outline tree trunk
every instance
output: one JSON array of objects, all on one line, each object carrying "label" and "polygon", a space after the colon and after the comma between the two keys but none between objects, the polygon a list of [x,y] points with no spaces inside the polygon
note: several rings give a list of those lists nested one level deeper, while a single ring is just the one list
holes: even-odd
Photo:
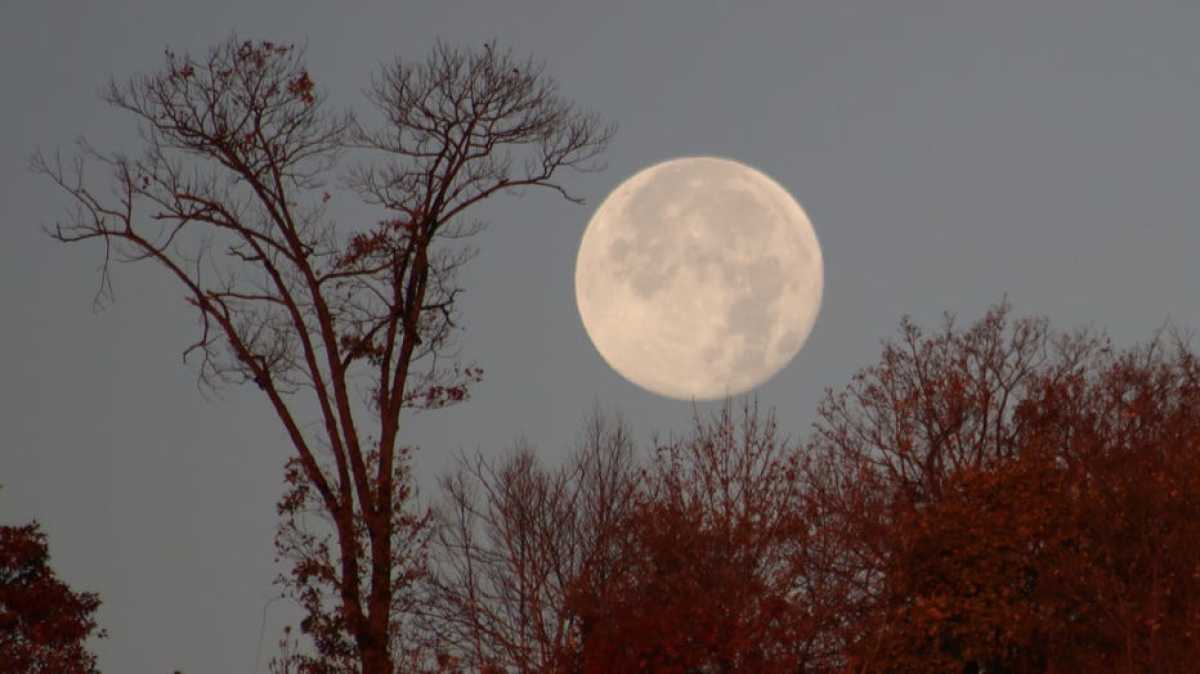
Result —
[{"label": "tree trunk", "polygon": [[365,644],[360,647],[360,660],[363,667],[362,674],[394,674],[394,668],[387,648],[386,639],[381,642],[376,639],[371,639],[371,643]]}]

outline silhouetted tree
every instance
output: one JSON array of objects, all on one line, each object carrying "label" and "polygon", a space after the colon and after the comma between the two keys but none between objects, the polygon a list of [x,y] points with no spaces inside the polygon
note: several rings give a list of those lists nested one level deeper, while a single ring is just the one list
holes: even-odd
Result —
[{"label": "silhouetted tree", "polygon": [[690,436],[658,447],[623,527],[626,532],[617,562],[602,580],[595,578],[586,566],[570,593],[568,606],[576,618],[576,648],[563,671],[590,674],[606,672],[764,674],[802,672],[823,660],[819,626],[824,619],[806,597],[805,551],[810,533],[805,525],[800,456],[796,447],[777,435],[775,418],[747,405],[738,421],[728,406],[710,419],[697,418]]},{"label": "silhouetted tree", "polygon": [[728,407],[712,419],[698,419],[689,437],[659,445],[648,461],[638,461],[594,425],[581,457],[611,457],[594,464],[622,467],[595,483],[611,485],[603,528],[581,510],[579,463],[548,471],[528,448],[498,462],[470,460],[444,484],[449,505],[439,538],[440,598],[430,619],[466,671],[545,674],[762,672],[914,674],[1038,674],[1092,671],[1117,674],[1186,672],[1200,656],[1200,364],[1185,340],[1156,338],[1147,345],[1119,353],[1094,332],[1055,333],[1045,318],[1011,318],[1007,303],[962,329],[949,317],[939,331],[927,333],[905,320],[898,339],[886,342],[879,364],[860,371],[845,390],[826,395],[810,441],[801,448],[778,437],[774,419],[748,407],[736,422]]},{"label": "silhouetted tree", "polygon": [[636,502],[641,477],[630,432],[620,420],[605,419],[597,410],[588,421],[574,455],[556,470],[543,466],[530,446],[520,444],[500,460],[489,460],[480,455],[461,457],[456,468],[443,478],[432,592],[427,624],[431,638],[472,672],[553,672],[584,626],[568,605],[568,595],[586,572],[589,583],[603,585],[623,561],[627,519]]},{"label": "silhouetted tree", "polygon": [[98,628],[94,615],[101,602],[96,594],[77,592],[58,579],[51,566],[46,537],[37,523],[21,526],[0,526],[0,674],[94,674],[96,657],[86,649],[88,638],[104,638],[105,632]]},{"label": "silhouetted tree", "polygon": [[807,598],[803,482],[798,448],[778,437],[774,418],[747,407],[738,422],[728,407],[712,419],[699,419],[687,438],[661,444],[648,461],[638,456],[627,428],[597,414],[589,420],[577,451],[561,468],[546,469],[526,445],[501,459],[467,458],[444,480],[429,627],[433,638],[471,672],[566,674],[605,672],[794,672],[830,658],[816,638],[828,617]]},{"label": "silhouetted tree", "polygon": [[1069,336],[1054,334],[1045,319],[1010,319],[1006,304],[991,309],[983,319],[963,330],[948,315],[941,329],[929,335],[905,318],[898,338],[885,341],[879,363],[858,371],[844,391],[829,391],[820,406],[808,447],[808,494],[814,505],[812,526],[822,532],[817,567],[822,568],[824,600],[839,607],[842,626],[828,637],[863,671],[874,671],[881,636],[894,628],[894,601],[908,601],[889,594],[889,564],[894,563],[898,535],[908,513],[922,510],[940,501],[950,476],[964,470],[989,471],[1019,453],[1020,422],[1014,411],[1041,378],[1064,378],[1082,370],[1103,344],[1086,332]]},{"label": "silhouetted tree", "polygon": [[949,319],[941,332],[927,335],[905,321],[898,341],[886,343],[880,364],[861,371],[844,392],[826,397],[810,447],[809,497],[818,507],[811,522],[828,540],[829,593],[842,610],[842,628],[834,632],[850,671],[888,673],[977,672],[1016,674],[1086,671],[1121,673],[1187,671],[1200,653],[1200,606],[1196,570],[1200,568],[1200,502],[1196,498],[1200,467],[1200,373],[1194,356],[1181,339],[1169,355],[1163,339],[1117,354],[1103,337],[1085,332],[1054,334],[1044,319],[1011,320],[1003,304],[961,331]]},{"label": "silhouetted tree", "polygon": [[[456,364],[448,355],[455,328],[456,272],[472,256],[461,240],[477,231],[476,206],[497,193],[544,187],[578,202],[559,182],[562,169],[590,170],[612,132],[562,98],[540,64],[489,45],[465,52],[439,43],[424,62],[396,61],[380,69],[367,95],[385,121],[372,129],[350,115],[331,115],[298,50],[289,45],[228,39],[200,59],[167,51],[163,68],[108,87],[103,98],[139,121],[143,143],[138,154],[100,152],[87,144],[71,163],[36,154],[31,165],[67,192],[77,209],[50,232],[62,242],[100,241],[105,247],[99,299],[109,298],[111,261],[151,261],[177,281],[198,315],[199,335],[183,354],[199,354],[201,382],[253,382],[267,397],[296,451],[283,503],[280,551],[296,562],[285,584],[310,612],[304,626],[317,642],[321,667],[356,667],[364,674],[392,674],[396,658],[391,646],[418,561],[423,516],[407,512],[404,455],[397,446],[402,410],[439,408],[464,400],[481,370]],[[349,147],[370,155],[348,175],[348,183],[361,198],[387,215],[372,227],[337,226],[328,219],[329,182],[340,154]],[[301,506],[316,506],[333,532],[330,538],[292,526]],[[111,172],[110,190],[94,188],[87,174],[88,161]],[[309,427],[298,415],[316,409],[320,424]]]}]

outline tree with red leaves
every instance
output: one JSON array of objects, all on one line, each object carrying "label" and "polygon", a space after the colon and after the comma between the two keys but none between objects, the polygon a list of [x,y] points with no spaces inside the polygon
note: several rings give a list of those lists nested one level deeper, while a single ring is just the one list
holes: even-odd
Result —
[{"label": "tree with red leaves", "polygon": [[0,674],[95,674],[95,656],[87,650],[87,639],[105,637],[104,631],[97,628],[94,615],[101,602],[96,594],[75,592],[58,578],[51,568],[46,537],[37,523],[21,526],[0,526]]},{"label": "tree with red leaves", "polygon": [[428,631],[467,671],[489,673],[589,674],[599,672],[793,672],[826,656],[813,638],[824,616],[805,597],[806,532],[800,525],[802,473],[796,448],[777,437],[774,419],[747,408],[739,424],[728,408],[715,418],[697,421],[691,437],[661,446],[649,464],[638,461],[628,428],[594,413],[572,458],[556,469],[547,469],[525,445],[501,459],[466,458],[443,480]]},{"label": "tree with red leaves", "polygon": [[[920,517],[942,502],[955,476],[989,474],[1020,453],[1020,421],[1015,411],[1040,381],[1058,381],[1082,370],[1104,344],[1088,333],[1066,336],[1052,334],[1046,319],[1011,319],[1009,306],[1001,304],[976,323],[961,330],[949,316],[940,330],[929,334],[905,319],[897,339],[885,341],[880,363],[860,370],[842,392],[830,391],[820,405],[808,447],[807,496],[814,504],[812,526],[819,531],[823,601],[838,607],[842,621],[828,636],[856,672],[908,671],[884,658],[886,637],[898,631],[897,613],[915,599],[896,583],[898,566],[905,557],[905,546],[919,530]],[[934,658],[931,671],[951,671],[921,644],[909,656]],[[910,558],[907,567],[914,578],[928,579],[921,558]],[[963,667],[970,657],[955,653],[951,643],[949,657]],[[986,587],[996,579],[980,577],[975,582]]]},{"label": "tree with red leaves", "polygon": [[[475,214],[483,202],[499,194],[544,189],[579,202],[560,182],[564,170],[591,170],[613,131],[563,98],[541,64],[493,47],[463,51],[438,42],[425,62],[396,61],[380,69],[367,96],[385,121],[376,129],[351,116],[330,114],[300,51],[289,45],[231,38],[199,58],[167,52],[161,69],[106,88],[104,99],[139,122],[144,143],[140,153],[101,152],[85,144],[74,163],[37,154],[31,166],[63,189],[77,208],[49,233],[60,242],[100,242],[104,247],[99,299],[109,298],[111,261],[151,261],[177,282],[197,314],[199,334],[183,355],[198,354],[201,383],[252,383],[263,392],[295,450],[282,509],[280,552],[295,563],[283,586],[311,612],[302,626],[317,643],[320,667],[355,669],[363,674],[393,674],[414,568],[419,568],[421,513],[410,512],[404,453],[398,442],[403,411],[442,408],[463,401],[482,373],[449,357],[456,327],[457,272],[473,255],[463,241],[481,228]],[[363,228],[330,222],[330,192],[338,159],[346,151],[362,151],[366,161],[343,177],[359,199],[382,212],[377,224]],[[327,536],[293,527],[300,506],[323,513]],[[112,190],[89,186],[88,164],[109,170]],[[300,413],[315,413],[318,424],[307,423]]]},{"label": "tree with red leaves", "polygon": [[962,331],[948,321],[943,331],[928,335],[906,322],[899,341],[886,343],[880,364],[860,372],[845,392],[826,397],[811,446],[810,498],[821,505],[813,524],[830,540],[828,566],[834,581],[823,588],[841,608],[844,626],[830,635],[843,648],[846,671],[885,673],[1044,674],[1048,672],[1172,673],[1190,671],[1200,652],[1200,420],[1200,368],[1186,341],[1156,338],[1148,345],[1117,354],[1104,338],[1087,333],[1053,334],[1044,319],[1011,320],[1004,304]]},{"label": "tree with red leaves", "polygon": [[624,520],[619,555],[602,580],[594,577],[592,568],[583,567],[567,599],[574,618],[574,640],[560,664],[562,671],[583,674],[620,671],[671,674],[702,672],[783,674],[812,666],[821,658],[818,627],[825,619],[805,597],[805,554],[809,533],[804,525],[800,457],[795,448],[777,436],[775,419],[747,406],[738,422],[728,406],[712,419],[697,419],[691,436],[659,447]]},{"label": "tree with red leaves", "polygon": [[880,364],[861,371],[846,390],[826,397],[811,441],[802,448],[778,438],[774,419],[747,407],[739,423],[728,411],[697,422],[690,436],[660,445],[647,463],[637,462],[627,430],[593,418],[578,454],[558,469],[546,469],[527,447],[499,460],[465,459],[443,482],[444,500],[427,541],[431,558],[420,624],[444,672],[575,674],[622,672],[693,674],[716,672],[1047,674],[1075,671],[1181,673],[1200,656],[1200,500],[1200,366],[1181,340],[1169,352],[1163,339],[1118,355],[1104,338],[1088,332],[1055,334],[1044,319],[1012,319],[1005,304],[963,330],[950,321],[930,335],[906,321],[899,340],[886,343]]},{"label": "tree with red leaves", "polygon": [[456,545],[442,550],[461,573],[448,579],[454,628],[443,632],[470,654],[467,671],[547,674],[765,672],[816,674],[1042,674],[1076,672],[1183,674],[1200,658],[1200,363],[1185,341],[1161,339],[1120,354],[1093,332],[1054,333],[1044,318],[1013,319],[1004,304],[962,329],[950,319],[932,334],[904,321],[899,339],[886,342],[880,364],[861,370],[843,392],[830,392],[820,409],[814,436],[802,449],[777,439],[773,419],[747,409],[739,425],[726,412],[698,424],[690,437],[663,445],[640,470],[619,470],[607,493],[623,494],[603,529],[582,527],[571,474],[542,470],[530,453],[449,482]]}]

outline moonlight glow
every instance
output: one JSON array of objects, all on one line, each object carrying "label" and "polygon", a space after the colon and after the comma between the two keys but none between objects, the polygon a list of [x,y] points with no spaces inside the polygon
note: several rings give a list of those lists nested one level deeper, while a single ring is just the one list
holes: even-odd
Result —
[{"label": "moonlight glow", "polygon": [[796,355],[811,331],[819,309],[823,286],[823,261],[817,237],[805,212],[789,193],[765,174],[735,161],[709,157],[675,159],[646,168],[620,184],[597,209],[584,234],[576,263],[576,297],[583,324],[602,357],[625,378],[655,393],[676,398],[712,399],[745,392],[774,375]]}]

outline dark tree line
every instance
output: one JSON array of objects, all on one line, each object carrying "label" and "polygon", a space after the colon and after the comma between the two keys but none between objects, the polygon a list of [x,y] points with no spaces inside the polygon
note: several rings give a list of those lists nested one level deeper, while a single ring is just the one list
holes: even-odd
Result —
[{"label": "dark tree line", "polygon": [[828,392],[806,443],[779,437],[774,416],[750,406],[697,420],[690,435],[637,452],[621,424],[594,418],[573,461],[558,469],[543,468],[526,447],[501,460],[468,459],[445,482],[436,548],[450,563],[433,567],[436,608],[433,625],[455,627],[440,643],[466,671],[586,674],[617,671],[692,674],[713,672],[1046,674],[1051,672],[1188,673],[1200,655],[1200,361],[1185,337],[1162,334],[1132,349],[1116,350],[1101,334],[1054,332],[1044,318],[1014,318],[1002,304],[963,328],[950,319],[931,334],[905,321],[876,364],[859,371],[844,389]]}]

